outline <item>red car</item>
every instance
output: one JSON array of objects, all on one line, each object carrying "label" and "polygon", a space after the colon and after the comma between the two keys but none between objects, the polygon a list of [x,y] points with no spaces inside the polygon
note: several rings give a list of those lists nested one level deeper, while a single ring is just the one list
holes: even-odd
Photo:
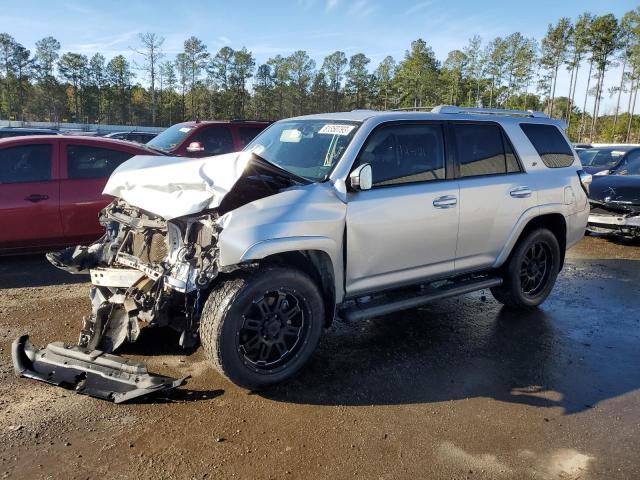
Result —
[{"label": "red car", "polygon": [[94,137],[66,136],[31,136],[0,139],[0,252],[6,254],[57,247],[95,240],[102,235],[103,229],[98,222],[99,212],[111,199],[101,194],[107,179],[116,167],[134,155],[158,155],[158,152],[144,146],[123,141]]},{"label": "red car", "polygon": [[163,153],[179,156],[192,157],[201,157],[219,155],[242,150],[254,137],[268,126],[270,122],[252,121],[191,121],[176,124],[165,130],[147,143],[146,145]]}]

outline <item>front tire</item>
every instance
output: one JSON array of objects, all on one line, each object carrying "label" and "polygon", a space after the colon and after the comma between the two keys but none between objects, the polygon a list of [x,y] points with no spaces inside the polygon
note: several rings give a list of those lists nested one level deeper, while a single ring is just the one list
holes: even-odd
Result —
[{"label": "front tire", "polygon": [[503,269],[503,285],[491,289],[494,298],[509,308],[524,310],[534,308],[544,302],[554,287],[560,267],[560,260],[561,254],[558,240],[550,230],[542,228],[533,231],[526,235],[517,245]]},{"label": "front tire", "polygon": [[324,307],[321,294],[317,286],[309,276],[296,269],[281,267],[267,267],[253,274],[239,274],[221,283],[210,294],[203,308],[200,323],[200,337],[206,355],[221,374],[241,387],[254,390],[265,388],[287,380],[297,373],[310,358],[320,339],[324,322]]}]

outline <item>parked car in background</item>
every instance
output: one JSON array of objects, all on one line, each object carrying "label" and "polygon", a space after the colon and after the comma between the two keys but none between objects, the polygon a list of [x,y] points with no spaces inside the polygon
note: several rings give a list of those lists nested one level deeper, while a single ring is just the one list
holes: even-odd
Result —
[{"label": "parked car in background", "polygon": [[93,137],[33,136],[4,139],[0,141],[0,253],[14,253],[76,243],[82,240],[94,240],[102,235],[105,230],[98,223],[99,212],[112,198],[102,195],[102,191],[109,176],[118,165],[135,155],[159,155],[155,151],[129,142]]},{"label": "parked car in background", "polygon": [[640,157],[640,145],[629,145],[622,144],[618,145],[595,145],[588,148],[580,149],[576,149],[585,171],[591,174],[597,174],[604,175],[617,168],[626,162]]},{"label": "parked car in background", "polygon": [[270,122],[254,121],[191,121],[177,124],[170,127],[148,142],[148,146],[167,154],[197,158],[224,154],[242,150],[254,137],[268,126]]},{"label": "parked car in background", "polygon": [[615,168],[611,170],[609,175],[602,176],[598,175],[594,176],[590,192],[590,198],[591,210],[587,229],[589,232],[613,235],[628,238],[640,238],[640,155],[629,156]]},{"label": "parked car in background", "polygon": [[154,138],[158,135],[157,133],[134,131],[130,131],[128,132],[115,132],[105,135],[105,138],[109,138],[130,141],[137,143],[144,144],[148,142]]},{"label": "parked car in background", "polygon": [[61,135],[61,132],[53,129],[37,128],[13,127],[0,127],[0,139],[5,138],[16,137],[20,136],[43,135]]}]

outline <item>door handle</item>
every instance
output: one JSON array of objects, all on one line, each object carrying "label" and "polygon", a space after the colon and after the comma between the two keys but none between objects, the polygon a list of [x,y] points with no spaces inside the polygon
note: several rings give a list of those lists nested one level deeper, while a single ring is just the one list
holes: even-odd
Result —
[{"label": "door handle", "polygon": [[526,186],[521,186],[513,188],[509,192],[510,196],[514,198],[527,198],[531,197],[532,193],[532,191],[530,187]]},{"label": "door handle", "polygon": [[36,194],[32,194],[24,198],[26,199],[24,200],[29,201],[35,203],[45,200],[46,200],[50,199],[48,195]]},{"label": "door handle", "polygon": [[442,196],[437,198],[433,201],[433,205],[435,208],[439,208],[443,209],[456,207],[457,203],[457,198],[451,195]]}]

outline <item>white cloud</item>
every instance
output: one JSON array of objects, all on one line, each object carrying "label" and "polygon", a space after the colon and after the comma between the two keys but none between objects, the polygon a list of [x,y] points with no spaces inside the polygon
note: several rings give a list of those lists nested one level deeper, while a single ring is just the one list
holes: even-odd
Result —
[{"label": "white cloud", "polygon": [[423,10],[432,5],[433,1],[429,0],[417,4],[406,10],[403,15],[405,16],[409,16]]},{"label": "white cloud", "polygon": [[129,44],[132,39],[136,37],[139,32],[135,31],[132,31],[109,37],[104,37],[93,42],[87,43],[80,43],[68,45],[65,49],[76,52],[86,54],[97,52],[101,53],[108,57],[115,54],[115,55],[120,54],[129,47]]},{"label": "white cloud", "polygon": [[364,18],[370,15],[374,11],[375,11],[377,7],[373,5],[369,4],[368,0],[358,0],[352,4],[348,11],[349,15],[356,18]]},{"label": "white cloud", "polygon": [[334,9],[338,4],[341,1],[339,0],[327,0],[326,3],[326,11],[330,11]]}]

